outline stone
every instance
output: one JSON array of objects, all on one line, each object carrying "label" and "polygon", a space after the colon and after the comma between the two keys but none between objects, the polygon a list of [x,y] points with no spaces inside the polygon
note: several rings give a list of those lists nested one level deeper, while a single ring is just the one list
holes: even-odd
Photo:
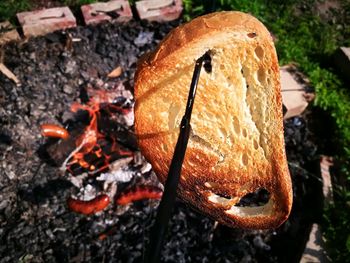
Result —
[{"label": "stone", "polygon": [[72,87],[71,86],[66,84],[66,85],[63,86],[63,92],[67,94],[73,94],[74,91]]},{"label": "stone", "polygon": [[124,0],[114,0],[107,2],[100,2],[81,6],[81,9],[84,19],[86,25],[97,24],[102,22],[109,21],[115,18],[115,21],[120,22],[129,22],[132,18],[132,12],[128,1]]},{"label": "stone", "polygon": [[284,66],[280,68],[281,83],[282,101],[286,111],[284,115],[284,120],[296,116],[301,115],[304,111],[308,105],[308,101],[313,99],[312,93],[310,92],[307,93],[306,91],[309,84],[308,80],[300,76],[300,71],[299,74],[294,66],[288,65],[289,66]]},{"label": "stone", "polygon": [[2,45],[5,43],[12,41],[16,41],[20,40],[20,37],[16,29],[11,24],[9,21],[5,21],[0,23],[0,45]]},{"label": "stone", "polygon": [[331,262],[325,251],[325,243],[323,238],[321,229],[320,225],[317,224],[313,224],[312,227],[307,244],[301,259],[300,262],[303,263],[326,263]]},{"label": "stone", "polygon": [[350,80],[350,47],[341,47],[335,52],[334,57],[334,62],[336,66],[343,75],[343,76],[349,80]]},{"label": "stone", "polygon": [[329,203],[333,202],[333,189],[332,184],[330,171],[330,167],[333,166],[333,158],[328,156],[321,156],[320,163],[320,168],[321,176],[323,184],[323,193],[324,199],[326,204],[331,204]]},{"label": "stone", "polygon": [[144,19],[150,21],[155,21],[160,22],[171,21],[179,18],[183,8],[181,0],[144,0],[136,2],[136,8],[139,15],[140,19]]},{"label": "stone", "polygon": [[53,32],[57,30],[63,30],[69,28],[76,27],[76,20],[70,9],[67,7],[58,7],[54,8],[18,13],[17,17],[22,27],[24,36],[29,37],[34,36],[38,36]]}]

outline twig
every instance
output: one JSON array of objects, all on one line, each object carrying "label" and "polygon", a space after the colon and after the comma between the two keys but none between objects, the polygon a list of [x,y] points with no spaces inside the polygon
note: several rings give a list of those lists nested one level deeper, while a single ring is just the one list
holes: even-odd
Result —
[{"label": "twig", "polygon": [[19,80],[3,63],[0,63],[0,70],[6,77],[10,79],[14,82],[15,82],[17,86],[20,86],[21,84]]}]

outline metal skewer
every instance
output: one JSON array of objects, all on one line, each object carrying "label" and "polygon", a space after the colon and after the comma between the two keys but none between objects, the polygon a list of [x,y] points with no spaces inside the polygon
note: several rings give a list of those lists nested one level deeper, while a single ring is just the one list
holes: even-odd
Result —
[{"label": "metal skewer", "polygon": [[203,61],[209,58],[210,59],[208,52],[196,60],[195,66],[189,93],[185,112],[180,125],[180,133],[178,138],[166,181],[163,195],[158,208],[156,219],[151,231],[149,248],[146,252],[145,263],[155,263],[160,262],[161,253],[160,253],[170,217],[172,212],[175,201],[177,188],[180,178],[182,166],[189,138],[191,128],[190,121],[198,82]]}]

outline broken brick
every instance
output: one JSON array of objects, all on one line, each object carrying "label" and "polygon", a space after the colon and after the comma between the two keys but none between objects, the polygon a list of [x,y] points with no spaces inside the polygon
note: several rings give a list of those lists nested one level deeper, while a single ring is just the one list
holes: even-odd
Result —
[{"label": "broken brick", "polygon": [[312,99],[306,91],[309,84],[307,80],[303,79],[300,72],[298,72],[294,66],[285,66],[280,68],[282,98],[283,104],[287,110],[284,116],[284,119],[287,119],[291,117],[297,116],[302,114],[308,105],[308,98]]},{"label": "broken brick", "polygon": [[155,21],[160,22],[171,21],[179,18],[181,14],[182,10],[182,0],[144,0],[136,2],[136,8],[139,15],[140,19],[144,19],[150,21]]},{"label": "broken brick", "polygon": [[20,37],[16,29],[7,21],[0,23],[0,45],[10,41],[15,41],[20,40]]},{"label": "broken brick", "polygon": [[63,30],[69,28],[76,27],[76,20],[70,9],[67,7],[58,7],[54,8],[18,13],[17,17],[22,27],[23,32],[26,37],[43,35],[58,30]]},{"label": "broken brick", "polygon": [[86,5],[81,6],[81,9],[84,19],[86,25],[97,24],[105,21],[109,21],[113,19],[118,22],[129,22],[132,18],[132,12],[128,1],[124,0],[114,0],[107,2],[102,2]]}]

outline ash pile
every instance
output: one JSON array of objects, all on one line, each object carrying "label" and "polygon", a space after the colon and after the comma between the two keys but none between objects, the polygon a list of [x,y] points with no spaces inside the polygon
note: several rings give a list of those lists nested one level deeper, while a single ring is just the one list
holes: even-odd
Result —
[{"label": "ash pile", "polygon": [[[161,24],[132,21],[126,25],[110,23],[93,27],[79,27],[63,33],[58,32],[17,44],[12,43],[4,47],[2,57],[4,62],[20,80],[21,86],[16,85],[0,74],[0,257],[2,262],[141,262],[148,242],[149,232],[154,220],[159,197],[158,189],[162,188],[150,166],[139,152],[133,133],[133,78],[138,58],[144,53],[154,49],[157,44],[179,21]],[[294,118],[287,121],[285,131],[288,158],[294,183],[295,203],[291,217],[281,228],[275,230],[251,231],[231,229],[218,225],[212,220],[194,211],[179,201],[176,205],[163,252],[163,262],[284,262],[290,262],[286,257],[297,257],[302,248],[291,243],[303,238],[311,219],[305,216],[306,207],[304,200],[309,198],[306,189],[312,177],[305,167],[317,154],[304,118]],[[66,129],[69,134],[67,139],[42,137],[42,124],[57,125]],[[102,210],[79,208],[79,201],[89,200],[105,194],[110,201]],[[147,198],[136,202],[131,202],[135,195],[143,192]],[[68,200],[74,200],[70,207]]]}]

